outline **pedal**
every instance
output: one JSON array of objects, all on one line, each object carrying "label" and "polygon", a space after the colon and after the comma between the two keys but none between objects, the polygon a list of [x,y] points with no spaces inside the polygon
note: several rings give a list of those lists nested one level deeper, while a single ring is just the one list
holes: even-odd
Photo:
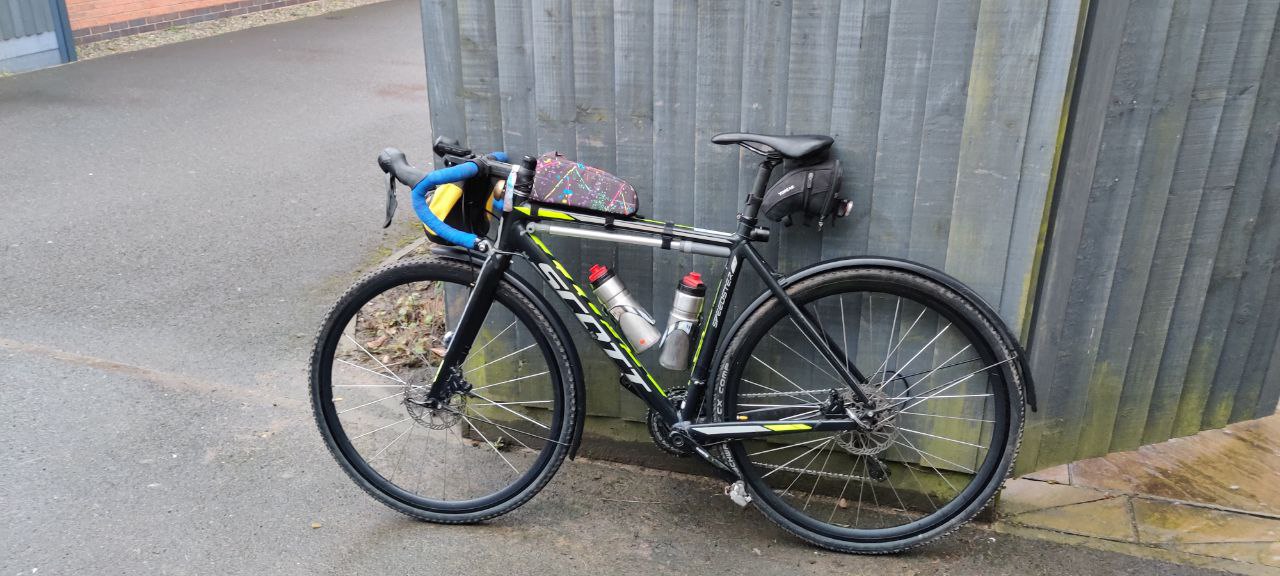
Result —
[{"label": "pedal", "polygon": [[724,494],[729,497],[732,501],[740,507],[744,508],[752,502],[752,498],[746,489],[743,481],[740,480],[725,486],[724,490]]}]

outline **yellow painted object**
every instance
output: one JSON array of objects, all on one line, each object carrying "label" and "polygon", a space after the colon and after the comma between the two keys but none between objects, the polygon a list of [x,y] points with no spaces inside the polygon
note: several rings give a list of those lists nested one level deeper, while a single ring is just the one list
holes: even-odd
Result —
[{"label": "yellow painted object", "polygon": [[453,208],[461,197],[463,192],[462,188],[456,184],[451,183],[438,186],[432,196],[429,206],[430,211],[436,215],[442,222]]},{"label": "yellow painted object", "polygon": [[[455,183],[439,185],[432,194],[428,204],[429,210],[443,222],[454,208],[463,195],[463,188]],[[494,199],[491,193],[486,203],[486,210],[492,213]],[[429,236],[436,237],[424,223],[423,227]]]}]

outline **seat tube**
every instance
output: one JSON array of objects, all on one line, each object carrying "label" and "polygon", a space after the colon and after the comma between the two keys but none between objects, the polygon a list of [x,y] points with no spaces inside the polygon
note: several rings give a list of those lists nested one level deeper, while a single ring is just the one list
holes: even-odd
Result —
[{"label": "seat tube", "polygon": [[758,212],[764,196],[768,182],[775,167],[782,162],[780,157],[768,156],[760,163],[750,192],[746,200],[739,224],[739,234],[745,238],[750,231],[757,223]]}]

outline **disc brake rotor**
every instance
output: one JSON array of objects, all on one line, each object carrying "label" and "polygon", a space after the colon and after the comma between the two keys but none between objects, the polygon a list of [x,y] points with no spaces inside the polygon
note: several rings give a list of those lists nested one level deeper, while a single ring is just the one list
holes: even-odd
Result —
[{"label": "disc brake rotor", "polygon": [[[894,442],[900,433],[896,425],[896,416],[892,413],[883,417],[871,428],[865,431],[850,430],[838,434],[835,439],[836,444],[849,453],[854,455],[871,456],[887,450]],[[874,405],[882,406],[890,402],[889,398],[882,388],[873,384],[874,378],[866,384],[860,386],[865,395],[871,400]],[[854,401],[852,391],[846,391],[842,393],[844,401],[849,405]]]},{"label": "disc brake rotor", "polygon": [[455,394],[449,401],[447,405],[439,408],[433,408],[428,398],[429,387],[422,385],[410,385],[405,387],[403,403],[407,410],[410,417],[416,422],[430,429],[437,430],[449,428],[458,423],[461,419],[466,407],[467,397],[462,394]]}]

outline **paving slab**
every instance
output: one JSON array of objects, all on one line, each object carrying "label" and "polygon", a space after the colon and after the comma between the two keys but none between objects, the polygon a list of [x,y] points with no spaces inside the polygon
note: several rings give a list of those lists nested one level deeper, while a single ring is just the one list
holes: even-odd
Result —
[{"label": "paving slab", "polygon": [[1027,479],[1014,479],[1007,482],[999,497],[998,511],[1003,516],[1011,516],[1039,510],[1101,500],[1113,497],[1112,495],[1092,489]]},{"label": "paving slab", "polygon": [[1123,542],[1138,542],[1138,536],[1132,520],[1132,513],[1127,497],[1112,497],[1104,499],[1022,513],[1005,521],[1025,526],[1039,528],[1077,535]]},{"label": "paving slab", "polygon": [[1071,484],[1078,486],[1204,504],[1249,512],[1280,516],[1280,414],[1265,418],[1233,424],[1222,430],[1210,430],[1191,436],[1071,464]]},{"label": "paving slab", "polygon": [[1280,542],[1280,520],[1258,517],[1182,504],[1140,499],[1133,499],[1134,516],[1140,540],[1144,542],[1177,544],[1196,543],[1237,543]]}]

